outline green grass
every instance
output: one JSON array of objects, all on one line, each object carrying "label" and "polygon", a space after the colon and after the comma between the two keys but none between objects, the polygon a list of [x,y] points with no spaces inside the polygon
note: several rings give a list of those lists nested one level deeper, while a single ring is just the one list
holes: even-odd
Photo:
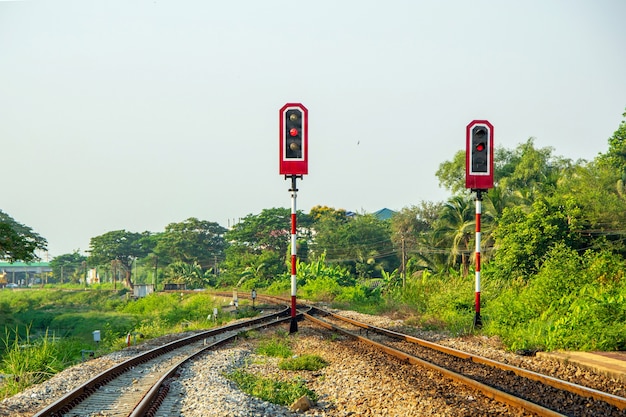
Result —
[{"label": "green grass", "polygon": [[297,370],[317,371],[329,365],[324,359],[317,355],[306,354],[301,356],[300,356],[283,360],[279,363],[279,369],[284,370],[299,371]]},{"label": "green grass", "polygon": [[[82,360],[81,350],[95,350],[97,356],[126,347],[125,336],[129,333],[143,334],[137,341],[190,330],[204,329],[221,325],[235,318],[235,316],[221,313],[222,299],[204,293],[185,294],[157,293],[136,301],[127,296],[127,290],[115,291],[74,289],[34,289],[22,291],[10,291],[0,290],[0,321],[4,326],[4,338],[0,332],[0,374],[10,375],[0,381],[0,399],[14,394],[35,383],[41,382],[67,367]],[[95,330],[101,330],[101,342],[96,345],[92,337]],[[217,320],[208,320],[208,315],[213,313],[215,307],[220,311]],[[246,309],[242,315],[254,315],[259,313]]]},{"label": "green grass", "polygon": [[291,357],[293,353],[289,345],[287,340],[277,337],[273,337],[273,338],[266,340],[259,341],[259,345],[256,350],[257,354],[273,357],[286,358]]},{"label": "green grass", "polygon": [[305,395],[313,401],[317,401],[317,395],[311,390],[307,388],[302,380],[298,379],[291,382],[280,381],[269,378],[260,377],[240,369],[238,369],[226,375],[228,379],[234,381],[240,389],[248,394],[269,402],[285,406],[289,406],[299,398]]},{"label": "green grass", "polygon": [[0,398],[13,395],[34,384],[41,383],[74,362],[74,357],[80,354],[80,350],[94,348],[76,339],[58,339],[53,335],[45,334],[45,336],[29,343],[30,336],[28,332],[26,340],[22,339],[16,331],[7,331],[3,340],[5,352],[0,363],[0,370],[7,376],[0,384]]}]

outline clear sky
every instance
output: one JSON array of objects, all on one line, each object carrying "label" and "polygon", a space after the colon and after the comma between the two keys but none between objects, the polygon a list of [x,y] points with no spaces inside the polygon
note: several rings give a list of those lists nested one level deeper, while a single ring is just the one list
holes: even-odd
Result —
[{"label": "clear sky", "polygon": [[169,224],[194,217],[228,226],[236,219],[274,207],[290,207],[289,182],[278,174],[278,110],[287,102],[302,102],[309,110],[309,175],[298,183],[298,208],[306,212],[316,204],[367,213],[386,207],[397,210],[424,201],[442,201],[450,197],[435,178],[437,167],[465,147],[465,127],[472,119],[487,119],[494,125],[496,145],[512,149],[533,136],[537,147],[553,147],[556,155],[589,160],[608,149],[607,140],[619,126],[626,103],[626,0],[427,1],[409,0],[221,1],[125,0],[0,2],[0,148],[3,169],[0,208],[48,240],[50,257],[88,248],[90,238],[115,230],[160,232]]}]

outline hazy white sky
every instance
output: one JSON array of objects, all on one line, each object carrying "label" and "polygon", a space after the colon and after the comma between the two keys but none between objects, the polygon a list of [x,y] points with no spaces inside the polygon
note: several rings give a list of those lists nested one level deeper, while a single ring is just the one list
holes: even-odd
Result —
[{"label": "hazy white sky", "polygon": [[289,182],[278,174],[278,110],[287,102],[302,102],[309,110],[309,175],[298,183],[298,208],[306,211],[318,204],[370,213],[384,207],[398,210],[424,200],[442,201],[450,197],[434,176],[439,165],[464,148],[466,126],[472,119],[487,119],[494,125],[496,145],[512,149],[532,136],[539,147],[553,146],[556,155],[587,160],[608,149],[607,140],[619,126],[626,103],[626,2],[622,0],[428,1],[372,0],[261,1],[81,0],[77,1],[0,2],[0,146],[3,174],[0,209],[49,240],[50,257],[88,248],[90,238],[114,230],[162,232],[167,224],[195,217],[228,226],[228,222],[272,207],[290,207]]}]

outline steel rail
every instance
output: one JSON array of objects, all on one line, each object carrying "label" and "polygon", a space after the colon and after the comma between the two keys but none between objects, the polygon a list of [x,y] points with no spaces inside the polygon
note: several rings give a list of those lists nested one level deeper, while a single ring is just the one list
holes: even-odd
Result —
[{"label": "steel rail", "polygon": [[106,370],[96,376],[73,390],[64,396],[37,412],[31,417],[53,417],[62,416],[98,389],[134,367],[157,357],[168,353],[178,348],[227,331],[234,330],[260,323],[273,320],[274,317],[288,316],[289,312],[289,308],[285,308],[279,312],[268,314],[255,318],[223,326],[180,339],[142,353],[129,359]]},{"label": "steel rail", "polygon": [[317,318],[307,313],[303,313],[304,318],[325,328],[342,333],[365,343],[372,345],[388,354],[396,357],[413,365],[419,365],[437,371],[450,378],[477,389],[489,398],[508,404],[516,406],[544,417],[565,417],[565,415],[512,395],[459,374],[401,351],[382,344],[339,327],[325,321]]},{"label": "steel rail", "polygon": [[[214,342],[174,364],[153,386],[146,394],[131,413],[128,417],[151,417],[156,414],[167,394],[169,390],[169,386],[168,382],[183,365],[205,353],[209,350],[235,339],[240,335],[236,334]],[[287,316],[276,320],[270,323],[263,323],[253,327],[251,330],[254,330],[268,327],[291,321],[291,317]]]},{"label": "steel rail", "polygon": [[[256,299],[263,300],[278,304],[283,303],[290,304],[291,300],[283,297],[270,295],[257,294]],[[211,292],[210,294],[217,297],[232,298],[233,294],[232,292]],[[242,298],[251,299],[251,294],[247,292],[238,292],[237,296]]]},{"label": "steel rail", "polygon": [[614,406],[622,410],[626,409],[626,398],[597,390],[566,381],[508,364],[498,362],[494,360],[462,351],[401,333],[360,322],[322,309],[315,308],[324,314],[330,315],[337,319],[368,330],[394,338],[408,342],[413,343],[457,357],[506,371],[510,371],[521,377],[536,381],[552,387],[574,393],[578,395],[602,401]]}]

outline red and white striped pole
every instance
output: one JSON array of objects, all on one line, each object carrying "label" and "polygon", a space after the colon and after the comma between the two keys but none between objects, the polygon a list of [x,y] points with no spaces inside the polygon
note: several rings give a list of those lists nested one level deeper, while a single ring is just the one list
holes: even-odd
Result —
[{"label": "red and white striped pole", "polygon": [[481,190],[476,190],[476,235],[475,242],[476,240],[475,253],[475,308],[474,327],[479,328],[482,326],[482,322],[480,314],[480,304],[481,282],[480,283],[481,275],[481,207],[482,195]]},{"label": "red and white striped pole", "polygon": [[297,193],[296,182],[297,175],[291,175],[292,185],[290,190],[291,194],[291,316],[290,333],[294,333],[298,331],[296,316],[296,295],[297,273],[297,248],[296,244],[297,236],[297,227],[296,204]]}]

